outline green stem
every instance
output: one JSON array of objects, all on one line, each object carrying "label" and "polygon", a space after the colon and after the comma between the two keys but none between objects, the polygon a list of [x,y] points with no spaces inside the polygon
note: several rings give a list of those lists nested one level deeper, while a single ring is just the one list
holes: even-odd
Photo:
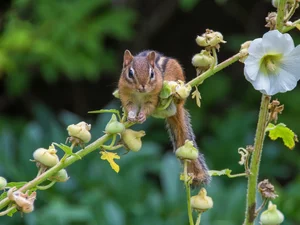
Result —
[{"label": "green stem", "polygon": [[284,24],[285,11],[286,1],[287,0],[279,0],[278,9],[277,7],[277,12],[276,29],[281,32],[282,32]]},{"label": "green stem", "polygon": [[297,24],[300,24],[300,19],[299,19],[295,21],[294,21],[292,26],[284,26],[282,30],[282,33],[285,33],[295,28]]},{"label": "green stem", "polygon": [[216,66],[213,69],[209,70],[208,70],[199,76],[193,79],[186,84],[186,85],[190,85],[191,87],[196,86],[202,83],[204,80],[213,75],[219,71],[227,67],[240,59],[240,53],[238,53],[234,55]]},{"label": "green stem", "polygon": [[257,183],[261,158],[262,151],[265,134],[265,130],[267,125],[268,117],[268,107],[270,100],[270,96],[264,95],[263,93],[262,97],[259,115],[256,133],[255,137],[254,150],[252,154],[250,168],[250,173],[248,177],[247,201],[245,218],[244,225],[253,225],[256,215],[255,216],[256,202],[256,195]]},{"label": "green stem", "polygon": [[294,0],[293,6],[292,7],[288,14],[284,19],[285,22],[289,20],[293,15],[294,14],[296,9],[297,9],[298,5],[298,1],[296,0]]},{"label": "green stem", "polygon": [[256,210],[255,215],[257,216],[260,212],[265,206],[268,201],[268,199],[266,198],[264,198],[262,203],[260,207]]},{"label": "green stem", "polygon": [[247,173],[238,173],[240,174],[236,174],[230,175],[232,174],[226,175],[230,178],[242,177],[246,177],[247,175]]},{"label": "green stem", "polygon": [[2,216],[6,215],[17,207],[18,206],[14,205],[4,211],[0,212],[0,216]]},{"label": "green stem", "polygon": [[[25,184],[24,186],[19,189],[19,191],[25,192],[25,191],[35,187],[43,182],[56,173],[60,170],[67,167],[85,156],[90,153],[96,150],[97,149],[107,141],[110,139],[111,135],[106,134],[101,137],[89,145],[74,154],[78,156],[77,157],[72,155],[67,158],[66,158],[64,162],[60,161],[59,163],[42,174],[34,179]],[[9,204],[10,201],[7,197],[0,201],[0,209],[2,209]]]},{"label": "green stem", "polygon": [[200,225],[201,217],[202,213],[198,213],[198,218],[197,216],[196,224],[194,225]]},{"label": "green stem", "polygon": [[194,221],[193,221],[191,205],[190,200],[191,196],[190,195],[190,186],[188,178],[187,167],[188,160],[184,160],[184,180],[186,191],[187,203],[188,211],[189,225],[194,225]]},{"label": "green stem", "polygon": [[37,186],[37,189],[40,190],[46,190],[52,187],[56,182],[57,181],[53,181],[51,182],[47,185],[41,186]]}]

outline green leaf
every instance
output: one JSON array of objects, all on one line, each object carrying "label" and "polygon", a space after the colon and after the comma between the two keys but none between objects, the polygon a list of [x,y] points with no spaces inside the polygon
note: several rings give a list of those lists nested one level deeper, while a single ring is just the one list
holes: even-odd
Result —
[{"label": "green leaf", "polygon": [[271,140],[275,140],[278,138],[282,138],[283,141],[285,146],[292,150],[295,146],[295,142],[298,142],[297,137],[293,131],[287,127],[286,126],[285,124],[281,123],[277,125],[270,123],[266,129],[266,131],[269,131],[269,138],[270,136]]},{"label": "green leaf", "polygon": [[102,109],[100,110],[88,111],[88,113],[114,113],[119,114],[119,111],[115,109]]},{"label": "green leaf", "polygon": [[209,175],[212,176],[220,176],[225,175],[229,177],[231,174],[232,170],[228,169],[225,169],[220,171],[216,170],[209,170]]},{"label": "green leaf", "polygon": [[63,150],[67,155],[71,155],[77,158],[81,159],[82,158],[78,155],[74,153],[73,154],[73,149],[68,146],[63,144],[53,143],[55,145]]},{"label": "green leaf", "polygon": [[196,98],[194,99],[196,99],[196,103],[199,108],[201,107],[201,96],[199,91],[197,87],[195,87],[195,90],[192,94],[192,99]]},{"label": "green leaf", "polygon": [[163,87],[160,93],[160,98],[165,99],[167,99],[172,93],[172,91],[170,85],[169,86],[168,82],[164,82],[163,85]]},{"label": "green leaf", "polygon": [[16,214],[17,210],[16,208],[12,210],[7,214],[7,216],[12,217],[15,212]]},{"label": "green leaf", "polygon": [[3,192],[0,196],[0,201],[7,197],[7,192]]},{"label": "green leaf", "polygon": [[13,188],[11,187],[15,187],[19,189],[20,188],[26,184],[28,182],[12,182],[8,183],[6,187]]}]

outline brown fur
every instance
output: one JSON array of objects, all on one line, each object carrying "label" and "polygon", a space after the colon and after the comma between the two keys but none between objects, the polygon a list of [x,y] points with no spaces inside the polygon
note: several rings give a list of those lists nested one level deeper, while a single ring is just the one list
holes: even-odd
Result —
[{"label": "brown fur", "polygon": [[[124,59],[122,71],[118,86],[122,105],[127,113],[131,111],[137,114],[136,122],[144,122],[138,119],[144,115],[148,116],[152,114],[158,104],[159,98],[159,94],[162,88],[163,80],[172,81],[180,80],[185,81],[184,72],[177,60],[163,56],[153,51],[146,51],[141,53],[134,57],[131,54],[127,49],[124,54]],[[189,114],[184,108],[184,101],[182,100],[177,103],[177,111],[175,115],[167,118],[166,120],[171,140],[172,140],[174,151],[183,145],[187,139],[193,141],[196,148],[197,148],[193,131],[190,123]],[[190,162],[188,166],[188,172],[193,174],[194,178],[194,184],[209,182],[210,178],[208,174],[208,170],[203,156],[200,152],[198,159]],[[131,67],[134,71],[135,75],[133,79],[128,79],[128,72]],[[149,73],[150,68],[154,69],[155,79],[151,80]],[[140,90],[146,90],[142,94]]]}]

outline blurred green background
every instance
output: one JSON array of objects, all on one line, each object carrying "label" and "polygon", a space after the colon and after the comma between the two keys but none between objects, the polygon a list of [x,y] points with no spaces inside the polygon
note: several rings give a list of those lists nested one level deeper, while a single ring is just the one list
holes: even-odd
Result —
[{"label": "blurred green background", "polygon": [[[66,126],[84,120],[92,124],[93,141],[100,136],[110,116],[104,115],[86,114],[90,110],[105,108],[119,108],[121,104],[110,95],[116,87],[121,68],[124,49],[129,49],[134,53],[147,49],[154,49],[179,60],[185,69],[188,81],[195,76],[195,71],[190,62],[193,55],[201,50],[194,41],[196,36],[204,32],[206,28],[221,31],[228,43],[222,46],[219,55],[220,62],[238,51],[240,44],[247,40],[262,36],[267,30],[264,26],[266,14],[274,9],[269,1],[209,0],[8,0],[0,2],[0,175],[11,181],[23,181],[32,179],[37,172],[35,164],[29,161],[34,150],[39,147],[47,147],[53,142],[64,142],[67,137]],[[71,179],[65,183],[58,184],[49,190],[38,193],[35,212],[22,216],[18,213],[11,217],[0,218],[0,225],[117,225],[177,225],[188,224],[184,187],[179,180],[180,164],[173,154],[163,120],[149,118],[146,123],[135,127],[147,132],[141,152],[122,155],[118,162],[121,168],[119,175],[112,171],[108,163],[101,160],[96,151],[67,169]],[[235,173],[243,172],[236,149],[253,143],[261,95],[243,78],[243,64],[237,63],[207,80],[200,88],[203,106],[199,109],[191,98],[186,103],[192,117],[192,121],[198,144],[205,155],[210,169],[230,168]],[[261,167],[260,180],[269,179],[275,186],[280,197],[274,201],[286,217],[285,225],[300,225],[300,162],[299,145],[291,152],[279,140],[274,142],[266,138]],[[246,178],[231,179],[224,177],[215,177],[207,187],[208,193],[214,200],[214,208],[202,216],[202,225],[240,225],[243,221],[245,204]],[[278,120],[287,124],[291,129],[300,135],[300,86],[292,91],[274,96],[285,105],[285,110]],[[300,43],[299,31],[292,31],[292,35],[296,43]],[[294,18],[300,18],[298,12]]]}]

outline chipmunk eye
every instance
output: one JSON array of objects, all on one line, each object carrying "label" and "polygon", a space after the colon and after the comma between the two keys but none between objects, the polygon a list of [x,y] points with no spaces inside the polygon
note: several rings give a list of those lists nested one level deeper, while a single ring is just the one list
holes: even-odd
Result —
[{"label": "chipmunk eye", "polygon": [[128,72],[128,78],[133,79],[134,75],[134,72],[132,68],[130,68]]},{"label": "chipmunk eye", "polygon": [[150,71],[150,78],[151,80],[154,79],[155,75],[153,70],[151,68]]}]

